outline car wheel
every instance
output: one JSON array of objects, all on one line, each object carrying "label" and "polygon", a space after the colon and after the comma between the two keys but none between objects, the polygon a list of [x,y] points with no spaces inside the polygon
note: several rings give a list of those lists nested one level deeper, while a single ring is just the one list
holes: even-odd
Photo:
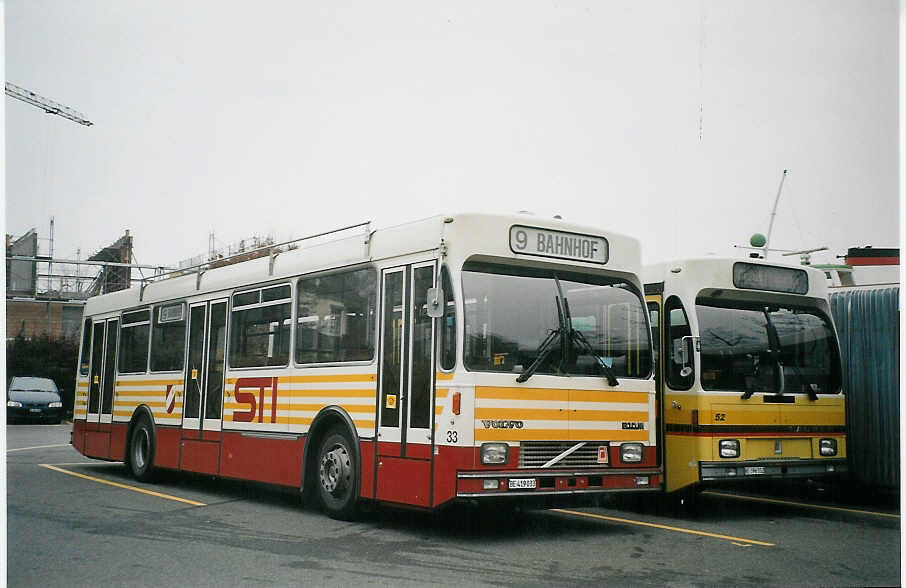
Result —
[{"label": "car wheel", "polygon": [[154,471],[155,441],[153,428],[147,418],[142,417],[133,428],[130,440],[128,456],[128,463],[131,473],[137,480],[147,482],[152,480]]},{"label": "car wheel", "polygon": [[357,507],[357,487],[358,469],[352,443],[344,429],[336,428],[328,432],[318,451],[317,468],[318,492],[326,513],[332,518],[342,520],[351,520],[355,518]]}]

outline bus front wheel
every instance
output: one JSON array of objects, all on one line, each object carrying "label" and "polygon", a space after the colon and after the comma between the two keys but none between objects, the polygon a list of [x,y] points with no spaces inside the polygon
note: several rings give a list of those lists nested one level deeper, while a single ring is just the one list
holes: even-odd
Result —
[{"label": "bus front wheel", "polygon": [[325,436],[318,453],[317,468],[318,489],[322,504],[329,517],[341,520],[352,520],[356,513],[357,499],[356,492],[358,471],[352,444],[347,433],[342,428],[334,428]]}]

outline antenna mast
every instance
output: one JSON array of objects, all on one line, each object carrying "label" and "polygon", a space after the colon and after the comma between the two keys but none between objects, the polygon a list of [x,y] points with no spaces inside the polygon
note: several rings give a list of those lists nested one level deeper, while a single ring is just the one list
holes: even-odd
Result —
[{"label": "antenna mast", "polygon": [[768,247],[769,245],[777,208],[782,189],[788,170],[784,168],[782,175],[775,200],[771,214],[767,236],[765,242],[764,249],[765,253],[764,258],[767,259],[768,253]]}]

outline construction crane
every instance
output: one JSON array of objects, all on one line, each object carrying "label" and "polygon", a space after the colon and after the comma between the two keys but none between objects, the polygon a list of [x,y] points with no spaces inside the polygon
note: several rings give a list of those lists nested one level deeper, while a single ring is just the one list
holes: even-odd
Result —
[{"label": "construction crane", "polygon": [[91,127],[93,123],[85,118],[81,113],[52,100],[46,98],[19,86],[6,82],[5,85],[5,93],[9,96],[27,103],[42,109],[49,114],[55,114],[80,124]]}]

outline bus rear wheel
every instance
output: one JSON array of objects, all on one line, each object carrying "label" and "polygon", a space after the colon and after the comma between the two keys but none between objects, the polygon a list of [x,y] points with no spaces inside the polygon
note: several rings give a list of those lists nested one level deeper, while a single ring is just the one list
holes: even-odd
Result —
[{"label": "bus rear wheel", "polygon": [[327,514],[332,518],[342,520],[351,520],[355,517],[357,509],[357,498],[356,494],[358,470],[351,440],[343,429],[335,428],[328,432],[318,451],[317,470],[318,490],[321,502]]},{"label": "bus rear wheel", "polygon": [[153,427],[146,418],[140,418],[133,428],[129,443],[128,460],[129,469],[134,477],[139,481],[148,482],[152,480],[154,472],[155,442]]}]

